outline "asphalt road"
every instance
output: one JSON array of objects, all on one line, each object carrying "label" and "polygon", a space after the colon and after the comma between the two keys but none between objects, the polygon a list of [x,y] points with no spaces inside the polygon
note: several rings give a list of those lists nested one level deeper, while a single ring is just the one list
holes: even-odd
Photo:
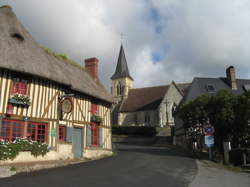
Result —
[{"label": "asphalt road", "polygon": [[182,187],[187,186],[194,178],[197,172],[197,168],[195,160],[186,156],[184,153],[180,153],[170,149],[161,147],[126,145],[115,145],[118,152],[118,156],[111,157],[95,161],[64,167],[51,169],[29,173],[24,173],[13,176],[14,177],[0,179],[0,187],[86,187],[155,187]]}]

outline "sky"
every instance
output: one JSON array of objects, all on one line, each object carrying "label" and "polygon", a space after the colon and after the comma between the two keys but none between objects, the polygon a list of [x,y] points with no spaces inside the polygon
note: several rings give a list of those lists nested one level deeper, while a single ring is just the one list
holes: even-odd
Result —
[{"label": "sky", "polygon": [[142,87],[169,84],[172,80],[178,83],[191,82],[194,77],[225,77],[225,69],[232,64],[236,69],[236,77],[241,78],[250,78],[250,0],[147,0],[52,0],[1,0],[0,5],[11,5],[15,13],[21,22],[37,42],[59,53],[65,54],[70,58],[83,65],[84,59],[96,56],[99,60],[100,78],[106,87],[110,88],[110,78],[115,71],[121,42],[121,33],[123,33],[122,41],[125,51],[130,73],[134,80],[134,87]]}]

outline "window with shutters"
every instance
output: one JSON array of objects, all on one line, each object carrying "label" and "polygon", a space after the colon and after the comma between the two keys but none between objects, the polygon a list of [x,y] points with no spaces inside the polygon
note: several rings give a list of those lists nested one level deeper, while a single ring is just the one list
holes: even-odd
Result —
[{"label": "window with shutters", "polygon": [[24,79],[18,78],[13,78],[13,80],[12,93],[11,91],[12,95],[17,94],[19,94],[26,95],[28,90],[28,81]]},{"label": "window with shutters", "polygon": [[10,142],[14,140],[19,137],[23,137],[24,129],[24,121],[16,120],[2,119],[2,123],[0,131],[0,139],[6,140]]},{"label": "window with shutters", "polygon": [[65,142],[66,140],[66,127],[62,125],[59,125],[59,139],[61,142]]},{"label": "window with shutters", "polygon": [[28,125],[28,135],[26,136],[30,136],[33,141],[35,141],[45,143],[47,138],[47,123],[31,122],[29,122]]}]

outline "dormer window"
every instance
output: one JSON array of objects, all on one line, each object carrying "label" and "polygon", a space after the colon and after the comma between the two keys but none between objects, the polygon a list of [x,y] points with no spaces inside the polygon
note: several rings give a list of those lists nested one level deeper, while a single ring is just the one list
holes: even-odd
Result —
[{"label": "dormer window", "polygon": [[212,84],[207,84],[207,86],[206,87],[208,92],[216,92],[216,89],[214,85]]},{"label": "dormer window", "polygon": [[19,33],[12,33],[11,36],[16,39],[22,42],[23,40],[24,42],[24,37]]},{"label": "dormer window", "polygon": [[28,86],[28,81],[24,79],[18,78],[14,78],[13,81],[12,94],[20,94],[25,95],[27,94]]}]

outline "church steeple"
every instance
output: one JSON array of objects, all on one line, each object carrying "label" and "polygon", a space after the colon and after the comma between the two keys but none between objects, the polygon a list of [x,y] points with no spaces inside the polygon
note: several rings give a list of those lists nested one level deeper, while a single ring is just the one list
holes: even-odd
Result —
[{"label": "church steeple", "polygon": [[112,95],[116,101],[116,102],[120,102],[121,101],[128,96],[129,91],[133,86],[133,79],[130,74],[129,71],[125,55],[124,49],[122,43],[121,45],[119,55],[117,63],[115,72],[112,76],[111,78],[112,82],[112,86],[111,91]]},{"label": "church steeple", "polygon": [[119,55],[117,63],[116,70],[112,77],[110,78],[113,80],[115,79],[128,77],[128,79],[129,77],[132,81],[133,79],[130,75],[126,59],[125,54],[122,43],[121,45]]}]

